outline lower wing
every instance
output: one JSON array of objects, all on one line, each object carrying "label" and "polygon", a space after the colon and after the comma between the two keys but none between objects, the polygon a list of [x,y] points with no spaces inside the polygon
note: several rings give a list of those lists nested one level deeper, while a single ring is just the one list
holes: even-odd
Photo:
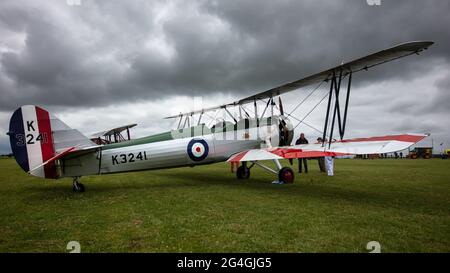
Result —
[{"label": "lower wing", "polygon": [[260,149],[255,149],[247,150],[233,155],[226,161],[231,162],[257,161],[262,160],[305,158],[314,158],[326,156],[363,155],[361,154],[381,154],[395,152],[404,150],[428,136],[424,134],[407,134],[403,135],[397,135],[374,137],[349,139],[325,144],[320,143],[299,145],[284,147]]}]

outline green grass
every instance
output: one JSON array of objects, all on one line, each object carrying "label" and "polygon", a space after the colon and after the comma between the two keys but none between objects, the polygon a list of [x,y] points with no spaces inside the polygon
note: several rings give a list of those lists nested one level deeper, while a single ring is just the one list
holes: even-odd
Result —
[{"label": "green grass", "polygon": [[255,167],[249,181],[237,181],[226,163],[205,166],[102,176],[82,177],[87,192],[80,194],[72,193],[70,179],[51,181],[34,178],[23,172],[12,159],[0,159],[0,252],[67,252],[66,246],[69,241],[80,241],[82,252],[368,252],[365,247],[368,241],[380,241],[383,252],[450,252],[450,160],[337,160],[335,177],[328,177],[318,172],[317,161],[310,161],[310,173],[296,178],[295,185],[272,185],[273,175]]}]

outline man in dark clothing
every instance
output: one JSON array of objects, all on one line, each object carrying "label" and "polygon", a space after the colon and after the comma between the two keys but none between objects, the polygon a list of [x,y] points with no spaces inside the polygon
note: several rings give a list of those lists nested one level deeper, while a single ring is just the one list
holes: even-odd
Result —
[{"label": "man in dark clothing", "polygon": [[[320,157],[319,156],[318,161],[320,172],[326,172],[325,167],[325,159],[324,157]],[[323,143],[322,137],[321,139],[320,137],[316,140],[320,143]]]},{"label": "man in dark clothing", "polygon": [[[298,159],[299,167],[299,173],[302,173],[302,162],[303,162],[305,170],[305,173],[308,173],[308,169],[307,160],[306,158],[300,158]],[[307,139],[305,138],[304,133],[301,133],[299,138],[296,142],[296,145],[307,144],[309,143]]]}]

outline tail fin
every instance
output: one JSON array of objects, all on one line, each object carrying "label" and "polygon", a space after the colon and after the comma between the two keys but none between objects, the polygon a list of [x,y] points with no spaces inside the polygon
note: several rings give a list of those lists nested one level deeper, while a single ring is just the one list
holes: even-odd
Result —
[{"label": "tail fin", "polygon": [[50,114],[44,109],[40,107],[31,105],[27,105],[19,108],[14,112],[10,120],[9,132],[11,149],[18,164],[23,170],[35,176],[54,179],[58,178],[57,170],[54,160],[44,165],[42,164],[53,158],[59,152],[71,147],[85,147],[95,145],[86,137],[76,130],[70,128],[64,123]]}]

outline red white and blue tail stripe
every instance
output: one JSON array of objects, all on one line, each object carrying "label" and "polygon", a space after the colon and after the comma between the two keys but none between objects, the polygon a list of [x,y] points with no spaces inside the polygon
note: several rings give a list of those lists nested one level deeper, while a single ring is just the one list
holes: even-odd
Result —
[{"label": "red white and blue tail stripe", "polygon": [[9,130],[10,142],[12,150],[17,162],[23,170],[35,176],[49,178],[56,178],[56,168],[53,161],[40,168],[35,168],[52,158],[55,154],[52,131],[49,114],[46,110],[36,106],[27,105],[21,107],[15,111],[10,121],[10,126]]},{"label": "red white and blue tail stripe", "polygon": [[78,131],[71,128],[42,108],[34,105],[27,105],[19,108],[14,112],[10,120],[9,133],[11,149],[18,164],[23,170],[35,176],[46,178],[54,179],[58,178],[57,169],[54,161],[63,155],[74,150],[96,145]]}]

